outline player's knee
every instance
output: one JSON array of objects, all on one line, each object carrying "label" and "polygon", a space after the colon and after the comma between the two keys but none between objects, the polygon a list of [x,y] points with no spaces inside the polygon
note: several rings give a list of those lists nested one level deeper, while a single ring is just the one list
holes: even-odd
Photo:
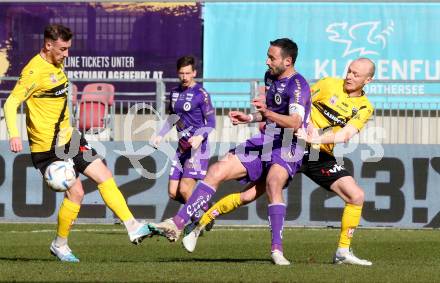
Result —
[{"label": "player's knee", "polygon": [[191,195],[192,191],[192,187],[188,185],[189,186],[185,186],[185,185],[183,186],[179,186],[179,193],[180,195],[189,197]]},{"label": "player's knee", "polygon": [[276,194],[281,192],[285,182],[280,179],[281,178],[273,177],[268,177],[266,181],[266,191],[270,194]]},{"label": "player's knee", "polygon": [[349,196],[349,202],[356,205],[362,205],[364,202],[365,192],[360,188],[353,193]]},{"label": "player's knee", "polygon": [[209,167],[209,168],[205,178],[204,181],[209,184],[215,184],[219,183],[224,180],[227,174],[224,167],[217,163],[216,163]]},{"label": "player's knee", "polygon": [[168,194],[170,199],[177,200],[177,192],[175,191],[169,191]]},{"label": "player's knee", "polygon": [[77,184],[77,186],[74,185],[70,190],[66,192],[68,199],[76,203],[82,203],[82,201],[84,197],[85,194],[84,191],[81,186]]}]

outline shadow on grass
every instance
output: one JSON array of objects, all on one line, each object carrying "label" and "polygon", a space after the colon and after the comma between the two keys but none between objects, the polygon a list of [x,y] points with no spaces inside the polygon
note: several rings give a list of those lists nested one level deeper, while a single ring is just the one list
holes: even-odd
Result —
[{"label": "shadow on grass", "polygon": [[12,258],[4,257],[0,257],[0,261],[18,262],[23,261],[23,262],[40,261],[54,262],[58,261],[56,259],[46,258],[36,258],[18,257],[10,257]]},{"label": "shadow on grass", "polygon": [[157,262],[190,262],[188,263],[195,262],[217,263],[222,262],[228,263],[229,262],[235,263],[252,262],[264,262],[271,263],[271,259],[262,259],[242,258],[168,258],[166,259],[158,259]]}]

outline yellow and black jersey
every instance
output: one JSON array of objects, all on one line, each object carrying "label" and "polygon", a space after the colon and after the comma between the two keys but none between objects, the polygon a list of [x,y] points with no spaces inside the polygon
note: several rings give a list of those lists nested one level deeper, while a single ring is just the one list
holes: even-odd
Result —
[{"label": "yellow and black jersey", "polygon": [[[360,130],[364,127],[373,112],[373,106],[364,94],[358,97],[350,97],[343,89],[344,79],[334,78],[324,78],[315,83],[311,88],[312,96],[311,120],[315,128],[326,130],[332,128],[333,132],[336,132],[348,124],[349,124]],[[334,144],[322,144],[320,150],[333,155]]]},{"label": "yellow and black jersey", "polygon": [[11,137],[19,137],[16,121],[17,109],[22,102],[26,101],[26,123],[31,152],[42,152],[51,150],[56,145],[60,146],[65,144],[70,140],[72,131],[69,118],[69,110],[67,104],[67,98],[69,82],[63,70],[63,65],[56,66],[48,62],[38,54],[30,60],[23,70],[18,81],[7,100],[5,107],[5,114],[9,135]]}]

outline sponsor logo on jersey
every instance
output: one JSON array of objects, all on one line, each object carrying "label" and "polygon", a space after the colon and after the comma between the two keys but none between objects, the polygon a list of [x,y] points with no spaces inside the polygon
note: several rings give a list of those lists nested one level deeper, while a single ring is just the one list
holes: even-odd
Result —
[{"label": "sponsor logo on jersey", "polygon": [[353,107],[352,110],[352,116],[355,116],[358,112],[360,110],[355,107]]}]

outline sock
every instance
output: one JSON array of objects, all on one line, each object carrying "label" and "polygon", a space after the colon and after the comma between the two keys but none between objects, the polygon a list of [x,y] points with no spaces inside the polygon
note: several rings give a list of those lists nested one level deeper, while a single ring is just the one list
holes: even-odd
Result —
[{"label": "sock", "polygon": [[210,186],[202,181],[200,181],[196,186],[186,204],[178,211],[177,215],[173,217],[173,220],[179,230],[183,229],[185,225],[193,215],[196,212],[200,209],[205,205],[207,205],[212,196],[215,192],[215,189]]},{"label": "sock", "polygon": [[271,244],[271,251],[278,250],[282,252],[283,251],[282,244],[282,236],[284,220],[286,213],[286,205],[283,203],[279,203],[275,204],[268,204],[268,215],[269,223],[271,230],[272,239]]},{"label": "sock", "polygon": [[62,238],[64,237],[57,236],[55,239],[55,246],[57,247],[61,247],[67,245],[68,240],[66,239],[68,238]]},{"label": "sock", "polygon": [[202,227],[204,227],[214,220],[216,217],[230,212],[241,206],[242,204],[240,196],[240,193],[233,193],[235,194],[230,194],[226,196],[221,199],[210,208],[201,218],[198,224]]},{"label": "sock", "polygon": [[362,210],[362,206],[351,204],[347,203],[344,209],[341,224],[341,229],[339,242],[338,247],[341,248],[350,248],[351,239],[353,236],[354,231],[359,224]]},{"label": "sock", "polygon": [[61,238],[65,239],[65,245],[67,243],[67,238],[70,232],[71,227],[76,219],[78,215],[80,209],[80,205],[71,201],[66,198],[64,198],[58,213],[58,217],[57,238],[60,245],[64,242]]},{"label": "sock", "polygon": [[135,218],[131,218],[131,219],[124,221],[123,222],[123,223],[126,228],[126,229],[129,233],[132,232],[136,231],[142,224],[138,222]]},{"label": "sock", "polygon": [[113,178],[110,178],[100,184],[98,184],[98,188],[101,195],[106,205],[124,222],[134,218],[128,207],[124,197],[118,188]]}]

